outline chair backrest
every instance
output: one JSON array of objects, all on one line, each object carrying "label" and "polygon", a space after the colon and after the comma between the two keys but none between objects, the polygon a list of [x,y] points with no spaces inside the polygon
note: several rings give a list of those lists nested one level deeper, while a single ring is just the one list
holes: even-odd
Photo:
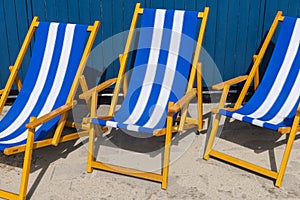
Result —
[{"label": "chair backrest", "polygon": [[[36,34],[34,47],[29,67],[21,90],[16,100],[8,112],[0,122],[0,151],[9,146],[13,146],[24,143],[27,137],[27,132],[25,126],[29,121],[30,116],[34,116],[39,117],[65,104],[82,56],[86,43],[88,25],[63,24],[55,23],[39,22]],[[36,129],[35,138],[37,140],[45,137],[58,121],[60,117],[59,116],[46,123]]]},{"label": "chair backrest", "polygon": [[290,127],[294,118],[298,104],[300,101],[300,51],[299,47],[300,37],[300,19],[285,17],[270,61],[260,85],[254,95],[244,107],[239,110],[241,114],[253,119],[251,123],[264,127],[276,130],[280,127]]},{"label": "chair backrest", "polygon": [[134,66],[129,83],[128,91],[120,109],[113,118],[117,121],[127,125],[133,124],[145,128],[144,130],[139,129],[139,131],[147,132],[152,129],[159,129],[165,127],[167,111],[167,105],[169,101],[175,102],[185,94],[186,89],[196,42],[195,41],[198,16],[198,12],[186,11],[179,11],[156,9],[144,9],[142,17],[139,39]]}]

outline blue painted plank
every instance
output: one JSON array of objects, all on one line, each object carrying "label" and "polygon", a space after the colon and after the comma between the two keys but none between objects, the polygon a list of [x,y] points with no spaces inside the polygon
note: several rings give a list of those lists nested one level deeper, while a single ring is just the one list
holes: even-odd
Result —
[{"label": "blue painted plank", "polygon": [[173,10],[174,9],[175,1],[173,0],[164,0],[163,2],[165,10],[166,9]]},{"label": "blue painted plank", "polygon": [[16,58],[19,51],[20,47],[17,29],[17,23],[15,6],[14,2],[10,0],[5,0],[4,3],[4,10],[6,27],[7,31],[7,35],[9,52],[9,59],[11,64],[14,64]]},{"label": "blue painted plank", "polygon": [[175,2],[174,9],[180,10],[184,10],[185,8],[185,1],[183,0],[176,0]]},{"label": "blue painted plank", "polygon": [[[27,17],[23,17],[28,15],[28,11],[26,8],[26,2],[22,2],[15,3],[17,22],[17,30],[19,41],[20,46],[21,46],[23,42],[28,31],[30,25],[28,22]],[[21,67],[19,71],[19,75],[21,79],[21,81],[23,81],[27,71],[30,60],[31,51],[31,47],[29,46],[23,60]]]},{"label": "blue painted plank", "polygon": [[103,75],[104,80],[111,79],[109,78],[116,77],[117,71],[113,62],[113,45],[111,40],[106,40],[111,37],[113,33],[112,31],[113,23],[112,18],[113,20],[113,15],[112,8],[113,6],[112,1],[108,1],[102,0],[102,6],[101,10],[102,14],[102,30],[103,30],[102,34],[102,38],[104,42],[105,46],[103,46],[104,50],[103,51],[103,56],[104,66],[102,66],[107,68],[107,70]]},{"label": "blue painted plank", "polygon": [[231,70],[234,66],[235,60],[238,58],[239,52],[236,48],[237,42],[240,42],[235,37],[238,31],[238,26],[239,9],[239,5],[234,1],[228,1],[228,13],[226,29],[226,30],[223,31],[226,32],[225,49],[225,57],[224,64],[222,67],[223,80],[227,80],[233,77],[233,70]]},{"label": "blue painted plank", "polygon": [[45,1],[45,8],[46,20],[49,21],[57,21],[57,12],[56,7],[57,9],[56,4],[56,0],[47,0],[49,1]]},{"label": "blue painted plank", "polygon": [[44,1],[38,0],[31,0],[31,4],[32,12],[33,13],[32,16],[37,16],[39,17],[41,21],[46,21],[46,17],[45,6]]},{"label": "blue painted plank", "polygon": [[261,9],[260,8],[260,0],[252,0],[250,3],[249,13],[248,26],[247,46],[246,52],[245,63],[245,67],[249,66],[248,67],[249,70],[252,65],[253,61],[252,55],[258,53],[260,44],[259,42],[261,42],[259,31],[259,27],[260,19],[259,21]]},{"label": "blue painted plank", "polygon": [[196,11],[197,4],[196,6],[197,1],[193,1],[195,0],[191,1],[186,1],[185,6],[185,10]]},{"label": "blue painted plank", "polygon": [[8,46],[7,33],[5,21],[5,16],[4,12],[5,10],[4,5],[4,1],[0,2],[0,35],[1,33],[0,42],[0,50],[1,48],[0,55],[0,61],[1,59],[0,66],[1,71],[0,76],[0,87],[1,89],[4,88],[9,72],[8,68],[11,63],[10,64],[9,55],[9,50]]},{"label": "blue painted plank", "polygon": [[246,73],[248,69],[248,64],[246,64],[245,59],[245,58],[250,55],[246,55],[247,41],[246,43],[249,29],[248,31],[249,10],[250,8],[250,0],[243,0],[245,1],[240,1],[240,7],[238,23],[237,42],[236,51],[239,53],[237,58],[235,62],[234,68],[235,74],[236,76],[246,74]]},{"label": "blue painted plank", "polygon": [[223,72],[225,57],[225,53],[226,35],[228,34],[227,29],[227,24],[228,8],[228,4],[229,4],[228,0],[222,0],[224,1],[219,1],[218,4],[217,16],[218,16],[217,26],[215,38],[216,41],[215,46],[214,58],[220,74],[223,75],[224,72]]},{"label": "blue painted plank", "polygon": [[77,23],[75,24],[79,23],[80,19],[79,21],[79,2],[76,0],[77,1],[71,0],[66,1],[68,2],[68,19],[69,23]]},{"label": "blue painted plank", "polygon": [[300,1],[288,1],[288,13],[287,11],[288,16],[295,17],[299,18],[300,16]]},{"label": "blue painted plank", "polygon": [[91,23],[90,16],[90,5],[89,0],[79,0],[79,23],[82,24],[89,24]]},{"label": "blue painted plank", "polygon": [[[215,55],[215,49],[217,41],[216,40],[217,27],[218,15],[218,5],[220,1],[208,0],[205,2],[197,2],[197,10],[200,11],[204,11],[204,7],[206,7],[206,6],[210,8],[210,12],[209,12],[207,24],[205,33],[205,37],[203,43],[203,48],[205,49],[205,53],[203,50],[200,58],[203,63],[203,73],[205,76],[205,83],[209,86],[210,86],[220,81],[219,79],[215,80],[215,75],[217,72],[215,68],[217,67],[211,62],[216,62]],[[203,57],[203,56],[205,56],[205,61]],[[210,58],[206,57],[210,56]]]},{"label": "blue painted plank", "polygon": [[57,17],[57,21],[61,23],[67,23],[69,22],[68,15],[68,1],[64,0],[65,1],[60,0],[56,0],[56,7]]},{"label": "blue painted plank", "polygon": [[151,0],[151,7],[154,8],[164,8],[164,2],[161,0]]},{"label": "blue painted plank", "polygon": [[94,46],[90,55],[85,72],[89,75],[86,76],[88,77],[87,82],[89,86],[89,88],[96,86],[98,84],[101,77],[101,71],[103,67],[103,54],[101,50],[100,52],[100,48],[99,45],[101,45],[102,38],[102,34],[99,33],[101,33],[103,29],[102,28],[103,24],[101,17],[101,11],[102,1],[100,0],[91,0],[90,3],[90,23],[93,24],[96,20],[100,21],[100,27],[96,38],[94,44]]}]

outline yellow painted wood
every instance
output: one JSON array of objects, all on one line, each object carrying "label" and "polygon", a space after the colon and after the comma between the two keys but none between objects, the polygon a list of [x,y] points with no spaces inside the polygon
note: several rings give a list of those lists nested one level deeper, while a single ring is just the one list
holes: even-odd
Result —
[{"label": "yellow painted wood", "polygon": [[198,130],[202,130],[203,128],[203,107],[202,90],[202,64],[200,61],[197,66],[197,92],[198,108]]},{"label": "yellow painted wood", "polygon": [[[255,91],[258,87],[259,83],[259,67],[258,67],[255,73],[254,78],[254,89]],[[253,55],[253,62],[254,64],[256,60],[258,55],[254,54],[256,55]]]},{"label": "yellow painted wood", "polygon": [[258,166],[243,160],[236,158],[220,152],[213,150],[211,150],[209,154],[210,156],[215,157],[222,160],[236,165],[244,168],[255,172],[271,178],[276,179],[277,175],[277,172],[272,171],[268,169]]},{"label": "yellow painted wood", "polygon": [[[14,83],[15,81],[15,83],[17,87],[18,91],[20,91],[22,87],[22,83],[17,73]],[[13,69],[13,66],[10,66],[9,69],[11,73]]]},{"label": "yellow painted wood", "polygon": [[42,124],[54,118],[63,113],[64,113],[69,110],[72,109],[73,105],[74,104],[67,104],[65,105],[64,105],[40,117],[35,119],[36,120],[29,122],[31,123],[26,124],[26,128],[31,129],[33,129]]},{"label": "yellow painted wood", "polygon": [[21,65],[23,59],[26,53],[28,47],[30,43],[32,37],[34,33],[36,27],[36,23],[39,21],[38,17],[34,17],[27,34],[25,38],[19,53],[13,67],[7,82],[4,89],[3,90],[0,100],[0,113],[1,113],[6,102],[8,96],[13,84],[16,79],[18,71]]},{"label": "yellow painted wood", "polygon": [[[291,127],[281,127],[283,128],[279,128],[278,131],[280,134],[289,134],[291,131]],[[300,132],[300,125],[299,127],[298,125],[297,130],[296,132]]]},{"label": "yellow painted wood", "polygon": [[[123,90],[124,98],[126,96],[128,88],[128,82],[126,74],[124,74],[123,79]],[[119,57],[119,61],[121,66],[123,54],[120,54]]]},{"label": "yellow painted wood", "polygon": [[114,116],[115,108],[118,100],[118,96],[120,92],[120,88],[122,83],[122,80],[125,74],[126,69],[126,65],[128,57],[129,51],[130,53],[130,48],[132,44],[132,40],[134,35],[134,31],[136,27],[136,24],[138,19],[138,15],[143,13],[140,7],[140,3],[137,3],[135,9],[132,20],[128,36],[123,55],[121,60],[120,61],[120,67],[117,79],[116,85],[114,89],[113,95],[110,107],[108,114],[110,116]]},{"label": "yellow painted wood", "polygon": [[195,118],[187,117],[186,118],[186,123],[193,124],[197,125],[199,120]]},{"label": "yellow painted wood", "polygon": [[[81,132],[77,132],[73,133],[60,137],[59,143],[67,142],[73,140],[80,138],[78,137],[83,137],[88,135],[88,133],[87,131],[83,131]],[[27,145],[21,145],[17,146],[4,149],[4,154],[7,155],[11,155],[26,151],[25,150],[26,146]],[[47,139],[35,142],[33,146],[33,149],[36,149],[52,145],[52,138],[48,139]]]},{"label": "yellow painted wood", "polygon": [[89,90],[86,91],[79,95],[79,98],[82,99],[86,99],[90,98],[93,92],[97,92],[98,93],[102,91],[110,86],[111,86],[116,83],[117,79],[118,78],[114,78],[110,79]]},{"label": "yellow painted wood", "polygon": [[9,192],[4,190],[0,190],[0,196],[1,200],[2,198],[4,199],[15,200],[19,200],[19,195],[14,193]]},{"label": "yellow painted wood", "polygon": [[[21,182],[20,189],[20,199],[25,199],[26,197],[27,190],[29,177],[32,155],[34,140],[35,129],[34,128],[28,130],[28,133],[26,145],[24,159],[23,165]],[[30,123],[36,120],[36,118],[34,117],[30,117]]]},{"label": "yellow painted wood", "polygon": [[171,107],[169,108],[169,112],[173,113],[177,113],[179,111],[185,106],[196,96],[197,91],[195,88],[193,89],[188,92],[180,99]]},{"label": "yellow painted wood", "polygon": [[210,156],[210,152],[212,151],[212,147],[214,143],[214,142],[218,129],[221,115],[220,114],[216,114],[215,119],[214,118],[212,129],[210,133],[209,138],[203,158],[206,160],[208,160]]},{"label": "yellow painted wood", "polygon": [[[93,171],[92,163],[95,159],[94,156],[94,149],[95,131],[95,125],[94,125],[90,123],[89,132],[89,136],[88,153],[88,159],[87,168],[87,172],[90,173]],[[92,93],[91,106],[91,110],[90,114],[91,118],[92,118],[96,117],[97,113],[97,95],[98,93],[96,91]]]},{"label": "yellow painted wood", "polygon": [[297,111],[298,111],[297,115],[295,116],[290,134],[288,140],[283,156],[277,179],[275,183],[275,186],[279,187],[281,186],[283,177],[286,170],[286,168],[291,151],[295,138],[299,124],[300,117],[299,113],[300,109],[300,103],[299,103]]},{"label": "yellow painted wood", "polygon": [[[86,80],[84,75],[80,75],[82,76],[79,78],[79,83],[81,87],[83,93],[89,90],[88,87]],[[90,99],[88,98],[84,100],[86,101],[86,103],[90,109]]]},{"label": "yellow painted wood", "polygon": [[162,175],[149,172],[146,172],[134,169],[123,167],[118,166],[110,164],[103,163],[98,161],[93,161],[92,163],[92,167],[95,168],[111,172],[127,175],[139,178],[150,180],[158,182],[162,182]]},{"label": "yellow painted wood", "polygon": [[[209,8],[207,7],[205,7],[204,12],[203,12],[199,15],[198,13],[198,17],[202,18],[202,20],[199,32],[196,46],[192,63],[192,68],[191,70],[187,88],[187,92],[189,92],[193,87],[196,75],[197,67],[199,61],[201,50],[203,40],[207,22],[209,12]],[[179,124],[179,131],[182,131],[184,126],[186,115],[187,117],[188,110],[188,106],[184,107],[181,113],[181,120]]]},{"label": "yellow painted wood", "polygon": [[[172,135],[173,114],[173,113],[168,110],[167,123],[165,141],[164,154],[162,174],[163,177],[162,182],[162,189],[167,189],[168,179],[169,168],[170,152],[171,143]],[[168,107],[169,108],[171,108],[174,104],[173,102],[169,102]]]},{"label": "yellow painted wood", "polygon": [[87,171],[88,173],[92,173],[93,169],[92,163],[94,160],[94,145],[95,135],[95,131],[94,126],[96,125],[90,124],[89,132],[89,136],[88,151],[88,156],[87,167]]},{"label": "yellow painted wood", "polygon": [[281,18],[282,18],[282,12],[280,11],[278,11],[276,16],[267,35],[265,40],[259,52],[251,70],[246,81],[242,90],[234,107],[236,109],[238,109],[241,105],[249,88],[254,77],[257,72],[262,59],[275,31]]},{"label": "yellow painted wood", "polygon": [[219,90],[223,89],[225,85],[227,85],[231,86],[241,82],[247,80],[248,76],[249,75],[245,75],[241,76],[228,80],[218,84],[212,86],[213,89],[215,90]]}]

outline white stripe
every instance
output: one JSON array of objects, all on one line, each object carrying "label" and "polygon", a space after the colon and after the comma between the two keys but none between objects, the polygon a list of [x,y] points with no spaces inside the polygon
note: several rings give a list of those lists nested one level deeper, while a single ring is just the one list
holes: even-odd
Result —
[{"label": "white stripe", "polygon": [[[56,100],[57,99],[62,86],[68,65],[71,51],[72,47],[74,33],[75,27],[76,25],[72,24],[68,24],[66,27],[63,44],[59,62],[55,78],[54,79],[52,86],[45,103],[38,116],[36,117],[40,117],[48,113],[52,110]],[[21,141],[27,138],[27,130],[21,134],[17,137],[5,142],[12,143],[16,143]],[[40,126],[36,128],[36,132],[37,131],[39,130]]]},{"label": "white stripe", "polygon": [[119,123],[111,121],[106,121],[106,126],[117,128],[117,124]]},{"label": "white stripe", "polygon": [[[296,105],[299,98],[300,93],[299,89],[300,81],[300,71],[298,71],[298,74],[295,82],[289,94],[289,95],[283,105],[279,111],[272,119],[267,121],[263,121],[258,119],[253,118],[252,124],[262,127],[263,127],[265,123],[276,125],[282,122],[288,115],[292,110],[294,106],[295,105]],[[232,117],[241,121],[243,121],[243,117],[246,116],[250,117],[248,116],[250,115],[243,115],[236,113],[235,112],[232,116]]]},{"label": "white stripe", "polygon": [[252,118],[259,118],[265,115],[272,107],[280,94],[286,79],[289,73],[290,69],[292,65],[298,49],[300,40],[300,20],[298,19],[297,19],[293,32],[283,63],[272,87],[268,95],[265,99],[263,103],[261,105],[256,111],[249,115],[248,116]]},{"label": "white stripe", "polygon": [[299,89],[300,83],[300,71],[298,71],[297,79],[296,80],[290,92],[288,97],[278,113],[270,120],[266,123],[277,124],[281,123],[283,119],[287,117],[288,115],[292,110],[294,106],[295,105],[296,105],[299,98],[300,93]]},{"label": "white stripe", "polygon": [[126,128],[128,129],[126,130],[138,132],[139,130],[139,126],[135,125],[133,125],[129,124],[129,126],[128,124]]},{"label": "white stripe", "polygon": [[55,41],[57,33],[58,24],[56,23],[51,23],[49,28],[46,45],[40,71],[37,80],[28,100],[22,111],[18,116],[12,124],[3,131],[2,130],[0,138],[3,138],[9,135],[18,129],[25,121],[27,119],[34,108],[38,100],[44,86],[50,66],[52,59],[54,49],[55,45]]},{"label": "white stripe", "polygon": [[154,128],[158,123],[163,115],[165,111],[165,109],[164,109],[168,102],[174,79],[176,73],[176,69],[177,63],[180,47],[180,43],[182,34],[182,30],[184,18],[184,11],[175,11],[174,14],[171,39],[167,62],[166,66],[166,70],[164,76],[164,78],[159,96],[157,103],[149,119],[149,120],[144,126],[148,128]]},{"label": "white stripe", "polygon": [[142,88],[139,97],[135,106],[132,112],[128,118],[124,123],[125,124],[133,124],[137,122],[140,118],[147,104],[152,88],[152,84],[153,84],[157,68],[159,55],[162,39],[164,23],[165,14],[166,10],[156,10],[155,19],[152,38],[151,47],[149,55],[149,59],[144,79]]}]

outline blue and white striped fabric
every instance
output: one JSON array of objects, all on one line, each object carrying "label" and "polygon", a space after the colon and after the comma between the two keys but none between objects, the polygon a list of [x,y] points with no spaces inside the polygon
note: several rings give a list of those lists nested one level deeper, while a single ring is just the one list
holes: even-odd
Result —
[{"label": "blue and white striped fabric", "polygon": [[220,114],[253,124],[262,127],[274,130],[277,130],[281,127],[291,127],[300,99],[300,50],[299,46],[300,38],[300,19],[285,17],[273,54],[260,86],[247,104],[240,109],[233,112],[222,110],[220,110]]},{"label": "blue and white striped fabric", "polygon": [[167,112],[167,106],[169,101],[175,102],[183,96],[185,92],[191,66],[191,62],[195,46],[195,41],[197,22],[197,12],[176,11],[157,9],[144,9],[141,25],[138,47],[133,70],[128,88],[128,91],[120,109],[119,109],[114,118],[109,121],[93,119],[92,123],[139,132],[150,133],[157,129],[165,128]]},{"label": "blue and white striped fabric", "polygon": [[[5,148],[27,143],[26,142],[28,132],[25,126],[29,121],[30,116],[40,117],[65,104],[82,56],[86,44],[87,26],[83,25],[64,24],[40,22],[36,34],[36,39],[29,68],[21,90],[16,100],[8,112],[0,122],[0,150],[4,150]],[[59,116],[36,128],[35,140],[43,139],[55,126],[61,116]]]}]

